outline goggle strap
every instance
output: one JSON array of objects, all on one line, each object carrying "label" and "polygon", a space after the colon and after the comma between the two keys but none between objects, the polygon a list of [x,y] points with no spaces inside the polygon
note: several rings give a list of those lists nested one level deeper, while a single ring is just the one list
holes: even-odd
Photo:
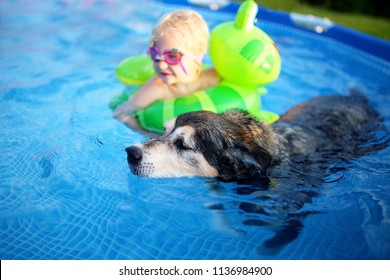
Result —
[{"label": "goggle strap", "polygon": [[188,74],[185,68],[184,69],[184,64],[183,66],[182,61],[180,61],[180,64],[181,68],[186,75],[188,75]]},{"label": "goggle strap", "polygon": [[191,59],[193,60],[202,61],[204,57],[204,55],[198,55],[194,56],[188,55],[183,55],[182,58],[182,60],[187,60]]}]

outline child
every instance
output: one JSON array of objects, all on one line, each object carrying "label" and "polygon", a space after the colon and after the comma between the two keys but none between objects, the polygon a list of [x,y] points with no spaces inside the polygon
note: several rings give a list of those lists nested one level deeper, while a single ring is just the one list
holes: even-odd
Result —
[{"label": "child", "polygon": [[158,100],[170,99],[180,97],[214,86],[220,81],[220,77],[213,68],[202,71],[201,66],[203,57],[207,50],[209,38],[209,30],[207,25],[202,16],[191,10],[178,10],[164,16],[158,23],[152,31],[150,47],[147,51],[154,63],[154,68],[157,75],[152,78],[124,103],[114,111],[114,116],[119,120],[136,129],[140,128],[133,115],[136,110],[147,106]]}]

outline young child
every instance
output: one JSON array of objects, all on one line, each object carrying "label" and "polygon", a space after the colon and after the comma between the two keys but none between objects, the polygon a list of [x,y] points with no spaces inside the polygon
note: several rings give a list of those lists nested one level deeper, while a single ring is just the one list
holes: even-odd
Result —
[{"label": "young child", "polygon": [[147,51],[154,63],[154,68],[157,75],[152,78],[124,103],[114,111],[114,116],[121,121],[133,128],[138,129],[139,127],[138,123],[134,117],[134,113],[137,109],[146,107],[156,101],[180,97],[214,86],[220,81],[220,77],[213,68],[202,71],[201,66],[203,57],[208,48],[209,38],[209,30],[207,24],[204,20],[201,15],[191,10],[178,10],[164,16],[158,23],[152,31],[150,47]]}]

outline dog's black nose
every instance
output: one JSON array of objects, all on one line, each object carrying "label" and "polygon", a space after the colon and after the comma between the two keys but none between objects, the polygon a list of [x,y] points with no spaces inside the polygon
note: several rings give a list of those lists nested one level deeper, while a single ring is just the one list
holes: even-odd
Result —
[{"label": "dog's black nose", "polygon": [[127,153],[127,160],[129,164],[136,165],[142,160],[142,151],[139,147],[135,146],[129,146],[131,147],[127,147],[125,150]]}]

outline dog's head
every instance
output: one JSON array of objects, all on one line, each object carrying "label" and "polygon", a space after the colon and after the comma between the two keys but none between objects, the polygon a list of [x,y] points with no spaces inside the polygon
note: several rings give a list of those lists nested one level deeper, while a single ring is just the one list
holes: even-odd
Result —
[{"label": "dog's head", "polygon": [[165,124],[165,133],[161,136],[143,143],[134,145],[126,148],[128,165],[135,175],[152,178],[163,177],[171,177],[194,176],[217,177],[224,181],[231,181],[252,178],[264,175],[267,166],[271,159],[270,147],[273,142],[273,133],[271,128],[253,119],[248,113],[237,110],[232,110],[222,114],[218,114],[207,111],[198,111],[183,114]]}]

